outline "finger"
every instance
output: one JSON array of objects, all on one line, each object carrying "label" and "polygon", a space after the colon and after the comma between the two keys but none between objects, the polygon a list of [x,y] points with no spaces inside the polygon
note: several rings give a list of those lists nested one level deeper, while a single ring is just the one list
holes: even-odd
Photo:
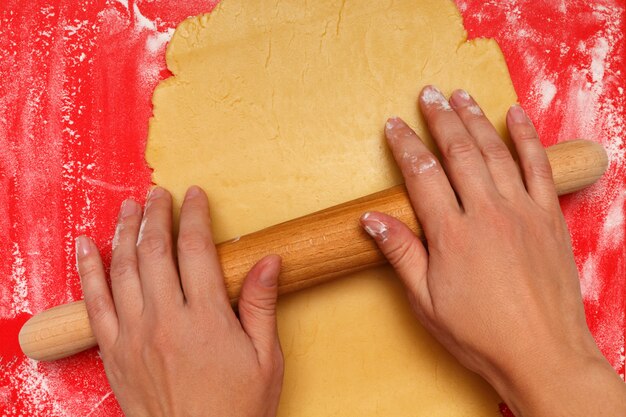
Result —
[{"label": "finger", "polygon": [[220,308],[231,308],[226,292],[222,270],[212,236],[208,199],[205,193],[198,187],[193,186],[187,192],[181,209],[179,233],[177,248],[181,282],[187,302],[192,306],[197,305],[201,306],[214,305]]},{"label": "finger", "polygon": [[113,298],[118,316],[122,323],[128,319],[133,324],[135,318],[143,309],[142,292],[137,262],[136,244],[139,227],[141,220],[141,206],[133,200],[125,200],[122,204],[114,237],[112,242],[111,279],[111,286]]},{"label": "finger", "polygon": [[281,257],[272,255],[264,258],[253,267],[244,281],[238,307],[242,327],[251,339],[261,362],[271,359],[280,349],[276,319],[276,309],[278,290],[278,277],[281,266]]},{"label": "finger", "polygon": [[448,101],[439,90],[429,85],[422,91],[419,102],[422,111],[432,134],[442,154],[444,166],[451,184],[458,194],[462,204],[465,209],[481,205],[485,198],[496,198],[497,190],[476,143],[461,121],[458,115],[452,109]]},{"label": "finger", "polygon": [[437,234],[438,226],[442,218],[441,213],[461,213],[460,208],[453,190],[444,172],[436,158],[428,149],[414,131],[399,118],[390,118],[387,123],[385,129],[386,136],[396,162],[401,169],[414,210],[427,235]]},{"label": "finger", "polygon": [[501,195],[507,198],[512,198],[524,191],[524,185],[520,173],[510,152],[493,125],[486,117],[481,109],[472,97],[464,90],[457,90],[451,96],[450,103],[471,135],[475,140],[496,186]]},{"label": "finger", "polygon": [[432,312],[432,304],[427,282],[428,260],[428,255],[423,244],[411,230],[402,222],[390,216],[376,212],[368,212],[363,215],[360,220],[364,229],[375,241],[381,251],[387,259],[403,282],[409,293],[413,295],[421,312]]},{"label": "finger", "polygon": [[114,303],[106,281],[106,276],[102,261],[95,245],[90,239],[84,236],[81,236],[76,239],[76,248],[77,264],[91,328],[98,344],[102,349],[106,349],[113,344],[117,337],[118,331],[118,321]]},{"label": "finger", "polygon": [[528,193],[534,201],[544,208],[553,209],[559,205],[551,167],[545,149],[540,141],[536,130],[523,109],[518,105],[514,105],[510,109],[507,115],[507,124],[513,141],[519,156],[520,164]]},{"label": "finger", "polygon": [[168,303],[182,304],[184,301],[177,269],[174,261],[172,243],[172,203],[171,194],[161,187],[155,187],[151,192],[148,198],[137,242],[138,263],[141,283],[146,308],[154,308]]}]

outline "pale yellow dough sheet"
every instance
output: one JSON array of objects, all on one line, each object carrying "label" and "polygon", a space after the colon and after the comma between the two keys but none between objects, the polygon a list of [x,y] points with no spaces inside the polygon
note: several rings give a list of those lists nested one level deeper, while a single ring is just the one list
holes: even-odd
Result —
[{"label": "pale yellow dough sheet", "polygon": [[[167,65],[174,75],[161,83],[153,94],[154,117],[151,121],[146,158],[154,170],[154,182],[173,191],[178,202],[189,184],[200,184],[210,195],[216,240],[222,241],[384,189],[402,181],[383,140],[384,120],[395,115],[403,117],[426,141],[431,142],[416,108],[416,98],[423,85],[436,84],[447,94],[461,86],[475,96],[498,129],[504,133],[504,115],[516,98],[501,51],[495,41],[483,39],[467,42],[462,20],[453,2],[446,0],[316,0],[225,0],[210,14],[188,19],[179,25],[167,50]],[[287,365],[279,416],[498,416],[498,397],[485,382],[458,364],[413,318],[401,286],[391,270],[383,267],[280,299],[279,328]]]}]

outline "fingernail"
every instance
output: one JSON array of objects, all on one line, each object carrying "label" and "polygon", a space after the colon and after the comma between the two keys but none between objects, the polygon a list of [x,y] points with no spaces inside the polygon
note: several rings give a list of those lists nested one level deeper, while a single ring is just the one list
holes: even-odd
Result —
[{"label": "fingernail", "polygon": [[361,221],[365,231],[373,238],[383,243],[387,240],[389,228],[383,221],[377,218],[369,212],[367,212],[361,217]]},{"label": "fingernail", "polygon": [[187,191],[185,196],[185,200],[186,199],[194,198],[200,195],[201,191],[199,187],[197,186],[191,186]]},{"label": "fingernail", "polygon": [[126,199],[128,200],[124,200],[121,206],[120,211],[120,219],[123,219],[131,215],[139,213],[138,209],[138,205],[135,201],[131,199]]},{"label": "fingernail", "polygon": [[465,109],[471,113],[477,116],[482,116],[483,114],[482,110],[476,103],[467,91],[460,89],[462,90],[456,90],[452,95],[450,99],[450,103],[457,109]]},{"label": "fingernail", "polygon": [[471,97],[467,91],[461,89],[453,92],[450,101],[455,107],[465,107],[469,106],[473,104]]},{"label": "fingernail", "polygon": [[78,236],[75,241],[76,247],[76,254],[78,259],[84,258],[84,257],[88,256],[91,252],[91,246],[90,241],[87,237],[83,236]]},{"label": "fingernail", "polygon": [[391,117],[387,122],[385,126],[385,134],[387,138],[391,141],[407,138],[414,138],[416,135],[412,129],[400,118],[396,117]]},{"label": "fingernail", "polygon": [[148,196],[148,200],[160,197],[164,195],[165,191],[162,187],[156,186],[150,192]]},{"label": "fingernail", "polygon": [[273,268],[269,265],[271,265],[269,261],[266,261],[262,267],[258,279],[259,282],[262,286],[270,288],[276,286],[277,284],[274,273]]},{"label": "fingernail", "polygon": [[395,130],[404,125],[403,121],[399,118],[395,116],[388,119],[385,125],[385,130],[388,135],[394,132]]},{"label": "fingernail", "polygon": [[445,97],[441,91],[437,88],[433,86],[428,86],[424,88],[421,96],[421,100],[425,105],[430,106],[436,106],[439,110],[451,111],[452,109],[449,102]]},{"label": "fingernail", "polygon": [[509,111],[509,112],[511,116],[511,120],[515,123],[525,123],[529,120],[523,108],[516,104],[512,106],[511,107]]}]

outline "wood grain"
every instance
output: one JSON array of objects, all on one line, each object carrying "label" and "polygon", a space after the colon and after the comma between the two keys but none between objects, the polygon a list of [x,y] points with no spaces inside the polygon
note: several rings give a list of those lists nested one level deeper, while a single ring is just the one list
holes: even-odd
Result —
[{"label": "wood grain", "polygon": [[[422,230],[415,217],[404,186],[400,185],[381,192],[268,228],[218,245],[218,250],[224,273],[228,295],[233,305],[237,302],[245,276],[253,265],[266,254],[278,254],[284,259],[279,282],[279,293],[284,294],[313,286],[344,275],[380,265],[386,262],[373,241],[362,229],[359,223],[360,216],[367,211],[380,211],[404,221],[419,237],[423,238]],[[90,328],[86,308],[83,300],[55,307],[38,314],[25,323],[19,334],[20,345],[25,355],[38,360],[53,360],[66,357],[94,346],[96,342]],[[559,195],[574,192],[594,183],[602,176],[607,167],[607,154],[600,144],[584,140],[562,142],[546,149],[552,168],[555,185]]]}]

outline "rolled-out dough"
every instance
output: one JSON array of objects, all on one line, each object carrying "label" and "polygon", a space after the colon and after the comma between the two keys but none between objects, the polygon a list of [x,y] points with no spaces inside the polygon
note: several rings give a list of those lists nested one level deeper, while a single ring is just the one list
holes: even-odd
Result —
[{"label": "rolled-out dough", "polygon": [[[225,0],[211,13],[186,20],[179,25],[167,50],[167,66],[174,75],[160,83],[153,96],[154,116],[151,120],[146,158],[154,170],[153,181],[171,190],[178,202],[189,184],[199,184],[207,190],[211,200],[215,237],[219,242],[387,188],[402,181],[383,140],[385,118],[398,114],[410,123],[430,145],[431,141],[416,108],[416,98],[423,85],[434,83],[447,93],[460,86],[470,91],[503,134],[505,111],[517,99],[502,55],[494,40],[480,39],[468,43],[460,14],[450,0],[313,0]],[[460,366],[414,319],[400,284],[390,269],[382,267],[280,299],[279,329],[286,360],[286,372],[279,416],[497,416],[498,397],[480,378]]]}]

